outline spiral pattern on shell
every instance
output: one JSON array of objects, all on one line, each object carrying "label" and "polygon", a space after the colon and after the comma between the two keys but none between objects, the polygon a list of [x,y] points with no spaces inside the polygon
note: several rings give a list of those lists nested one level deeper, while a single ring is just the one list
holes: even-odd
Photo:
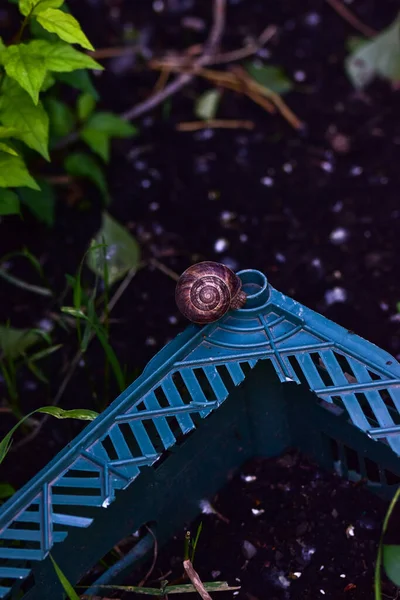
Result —
[{"label": "spiral pattern on shell", "polygon": [[210,261],[204,261],[188,268],[181,276],[177,284],[175,296],[177,305],[181,313],[190,321],[201,324],[208,323],[218,320],[231,308],[238,308],[244,304],[246,296],[241,290],[241,279],[225,265]]}]

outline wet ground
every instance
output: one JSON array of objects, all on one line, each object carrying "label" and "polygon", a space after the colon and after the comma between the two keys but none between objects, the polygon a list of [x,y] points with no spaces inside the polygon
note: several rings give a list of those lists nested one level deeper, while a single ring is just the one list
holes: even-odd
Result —
[{"label": "wet ground", "polygon": [[[374,596],[373,582],[375,561],[382,520],[385,514],[385,504],[359,486],[322,471],[308,460],[294,452],[289,452],[278,459],[254,459],[248,462],[211,502],[211,506],[220,514],[203,514],[188,526],[193,538],[201,522],[202,528],[193,563],[203,582],[226,581],[232,586],[240,586],[240,591],[213,593],[213,598],[231,597],[250,600],[372,600]],[[156,566],[145,585],[151,587],[158,587],[157,578],[167,578],[170,583],[177,582],[182,573],[182,562],[185,528],[158,555]],[[136,586],[152,563],[151,558],[138,573],[133,573],[129,583]],[[385,581],[382,590],[386,597],[395,598],[395,589]],[[190,599],[189,595],[179,596]]]}]

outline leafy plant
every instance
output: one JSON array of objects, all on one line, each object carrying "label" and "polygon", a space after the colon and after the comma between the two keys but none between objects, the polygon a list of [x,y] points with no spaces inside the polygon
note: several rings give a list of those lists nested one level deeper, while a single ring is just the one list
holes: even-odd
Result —
[{"label": "leafy plant", "polygon": [[[103,212],[102,226],[92,241],[82,260],[75,277],[68,276],[68,280],[72,288],[73,305],[61,307],[62,312],[76,319],[76,326],[80,350],[85,355],[92,336],[96,336],[102,347],[106,357],[105,384],[106,394],[109,387],[108,375],[111,370],[121,392],[126,386],[126,377],[117,357],[109,341],[109,290],[112,285],[125,276],[127,272],[138,268],[140,255],[138,244],[128,231],[106,212]],[[96,276],[95,285],[90,293],[85,292],[82,285],[82,269],[85,262]],[[97,313],[97,306],[99,285],[100,279],[104,290],[104,309],[102,318]]]},{"label": "leafy plant", "polygon": [[216,115],[218,107],[221,97],[221,92],[217,89],[212,89],[207,91],[200,95],[195,104],[195,114],[199,119],[208,120],[214,119]]},{"label": "leafy plant", "polygon": [[[27,367],[37,379],[44,383],[48,383],[47,379],[44,374],[37,365],[37,362],[47,357],[61,348],[61,344],[55,345],[51,345],[51,338],[47,333],[39,329],[16,329],[7,324],[5,325],[0,325],[0,371],[5,382],[10,401],[10,408],[18,418],[21,414],[19,403],[19,394],[17,382],[17,375],[21,367]],[[49,345],[31,354],[27,353],[29,348],[36,345],[40,341],[44,341]]]},{"label": "leafy plant", "polygon": [[266,87],[277,94],[283,95],[289,92],[293,89],[293,82],[290,80],[281,67],[260,64],[252,62],[248,62],[246,65],[246,69],[249,75],[258,83]]},{"label": "leafy plant", "polygon": [[0,486],[0,501],[3,501],[10,497],[15,493],[15,489],[11,484],[7,483],[1,483]]},{"label": "leafy plant", "polygon": [[70,600],[79,600],[79,596],[75,591],[72,585],[62,571],[54,559],[51,555],[49,555],[58,578],[63,588],[67,595]]},{"label": "leafy plant", "polygon": [[348,76],[355,87],[359,89],[363,89],[377,77],[383,78],[395,83],[400,82],[400,17],[385,30],[370,41],[359,40],[354,50],[346,60],[345,66]]},{"label": "leafy plant", "polygon": [[[22,203],[40,220],[50,227],[54,221],[54,194],[51,187],[38,173],[31,173],[27,165],[30,158],[37,154],[49,163],[51,150],[55,150],[60,140],[72,132],[77,140],[81,139],[107,163],[109,159],[110,140],[117,137],[128,137],[136,134],[136,128],[112,113],[95,111],[98,95],[91,82],[88,71],[104,68],[83,50],[94,50],[92,45],[82,30],[78,22],[70,13],[63,0],[18,0],[18,7],[23,19],[20,29],[7,45],[0,37],[0,215],[20,214]],[[70,175],[90,178],[99,188],[105,201],[108,201],[107,185],[100,164],[90,155],[73,153],[65,159],[64,167]],[[79,97],[74,110],[60,99],[60,84],[66,84],[83,92]]]},{"label": "leafy plant", "polygon": [[184,552],[184,560],[189,560],[193,565],[196,551],[202,529],[203,525],[201,521],[198,527],[195,537],[191,539],[191,532],[187,531],[185,535]]},{"label": "leafy plant", "polygon": [[381,577],[382,562],[388,576],[396,585],[400,586],[400,545],[390,545],[384,543],[384,537],[388,528],[390,518],[397,503],[400,497],[400,487],[398,487],[392,499],[386,514],[383,524],[378,549],[377,560],[376,560],[374,580],[375,588],[375,600],[382,600]]}]

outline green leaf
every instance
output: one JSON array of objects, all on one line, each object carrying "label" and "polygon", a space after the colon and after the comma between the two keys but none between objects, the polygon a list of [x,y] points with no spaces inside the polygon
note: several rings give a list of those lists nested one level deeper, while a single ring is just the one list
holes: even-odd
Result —
[{"label": "green leaf", "polygon": [[126,121],[111,113],[99,112],[90,117],[80,134],[82,140],[86,142],[90,148],[102,158],[105,162],[109,162],[110,148],[110,138],[114,137],[123,138],[133,136],[137,134],[137,128]]},{"label": "green leaf", "polygon": [[19,329],[13,328],[8,325],[0,325],[0,352],[7,358],[14,359],[20,356],[30,347],[36,344],[41,339],[38,333],[31,329]]},{"label": "green leaf", "polygon": [[94,130],[86,127],[80,132],[81,139],[90,147],[92,151],[100,156],[105,162],[109,162],[110,152],[110,139],[108,135],[103,132]]},{"label": "green leaf", "polygon": [[400,587],[400,545],[388,545],[384,544],[383,547],[383,564],[387,575],[395,585]]},{"label": "green leaf", "polygon": [[74,130],[75,124],[75,120],[73,112],[67,104],[53,97],[46,98],[45,104],[50,118],[50,132],[59,138],[67,135]]},{"label": "green leaf", "polygon": [[[105,211],[102,218],[102,226],[91,243],[92,249],[87,256],[87,263],[89,268],[96,274],[103,278],[106,269],[108,272],[109,284],[111,285],[123,277],[130,269],[137,269],[140,258],[140,249],[138,243],[128,230],[115,220]],[[99,247],[95,247],[106,243],[107,248]]]},{"label": "green leaf", "polygon": [[20,11],[24,16],[28,16],[30,14],[37,14],[48,8],[57,8],[61,7],[65,0],[19,0],[19,7]]},{"label": "green leaf", "polygon": [[95,411],[88,409],[74,409],[66,410],[61,408],[57,406],[48,406],[37,409],[38,410],[34,412],[38,412],[48,414],[56,418],[61,419],[74,419],[91,421],[95,419],[100,414]]},{"label": "green leaf", "polygon": [[0,187],[26,187],[38,190],[40,189],[38,185],[29,173],[21,157],[17,156],[11,156],[10,154],[0,153]]},{"label": "green leaf", "polygon": [[260,84],[278,94],[283,95],[293,89],[293,83],[286,75],[282,68],[274,66],[267,66],[251,63],[246,63],[246,70],[252,78]]},{"label": "green leaf", "polygon": [[75,318],[81,318],[86,319],[87,317],[84,312],[80,310],[73,307],[64,306],[60,308],[63,313],[64,313],[74,317]]},{"label": "green leaf", "polygon": [[2,483],[4,484],[0,484],[0,499],[3,500],[12,496],[15,492],[15,488],[11,485],[7,483]]},{"label": "green leaf", "polygon": [[400,496],[400,487],[398,487],[393,497],[392,498],[384,519],[380,538],[379,543],[377,556],[375,564],[374,578],[375,594],[375,600],[382,600],[381,570],[383,555],[383,541],[391,516],[396,505],[399,500]]},{"label": "green leaf", "polygon": [[13,214],[20,214],[20,204],[19,199],[16,193],[10,190],[0,188],[0,215],[3,216]]},{"label": "green leaf", "polygon": [[103,331],[100,327],[95,327],[96,334],[103,348],[106,355],[108,361],[112,368],[115,377],[119,386],[120,393],[123,392],[126,386],[125,377],[124,375],[117,357],[113,349],[109,343]]},{"label": "green leaf", "polygon": [[36,413],[44,413],[59,419],[70,419],[87,420],[92,421],[98,416],[97,412],[87,409],[77,409],[65,410],[56,406],[46,406],[35,410],[23,417],[4,437],[0,442],[0,465],[10,449],[12,442],[12,436],[21,424],[31,417]]},{"label": "green leaf", "polygon": [[0,97],[0,121],[7,127],[15,128],[16,132],[13,136],[23,141],[26,145],[40,153],[46,160],[50,160],[48,150],[49,118],[40,101],[35,107],[30,97],[16,82],[6,77],[3,83],[2,90]]},{"label": "green leaf", "polygon": [[83,122],[87,120],[87,119],[92,113],[96,105],[96,98],[94,98],[92,94],[87,93],[83,93],[78,97],[77,106],[77,111],[79,120]]},{"label": "green leaf", "polygon": [[4,127],[0,126],[0,138],[4,138],[13,137],[14,135],[17,131],[15,128]]},{"label": "green leaf", "polygon": [[19,43],[19,44],[9,46],[3,54],[4,65],[7,75],[16,81],[31,97],[34,103],[37,104],[39,100],[39,93],[44,82],[46,71],[46,64],[41,60],[40,55],[36,54],[32,43],[28,44]]},{"label": "green leaf", "polygon": [[71,15],[59,10],[51,8],[49,8],[36,15],[38,22],[48,31],[56,34],[63,40],[72,44],[76,43],[89,50],[95,50],[83,32],[77,20]]},{"label": "green leaf", "polygon": [[85,153],[71,153],[66,159],[64,163],[65,168],[68,173],[76,177],[81,177],[89,179],[98,187],[102,194],[105,201],[108,203],[109,199],[107,184],[103,171],[93,157]]},{"label": "green leaf", "polygon": [[111,137],[124,138],[128,138],[137,134],[138,131],[136,127],[127,121],[115,114],[108,112],[99,112],[91,116],[87,123],[87,127],[97,131],[103,132]]},{"label": "green leaf", "polygon": [[61,570],[51,555],[50,553],[49,555],[52,562],[57,575],[63,588],[66,593],[69,600],[79,600],[79,596],[75,591],[72,585]]},{"label": "green leaf", "polygon": [[0,152],[4,152],[6,153],[14,156],[18,156],[18,154],[15,150],[14,148],[5,143],[0,143]]},{"label": "green leaf", "polygon": [[212,89],[207,91],[200,95],[196,101],[195,106],[195,115],[200,119],[207,120],[214,119],[216,115],[221,96],[221,92],[216,89]]},{"label": "green leaf", "polygon": [[381,33],[354,51],[346,60],[345,65],[347,73],[354,87],[361,89],[365,88],[376,77],[381,77],[389,80],[394,83],[400,81],[400,20],[397,20]]},{"label": "green leaf", "polygon": [[19,189],[18,191],[21,201],[34,215],[38,220],[50,227],[54,226],[55,216],[55,202],[56,200],[53,186],[44,180],[40,180],[40,191],[23,188]]},{"label": "green leaf", "polygon": [[45,92],[53,86],[56,82],[55,78],[48,72],[47,72],[42,86],[41,89],[42,92]]},{"label": "green leaf", "polygon": [[368,42],[368,38],[366,38],[359,36],[351,36],[347,38],[346,43],[346,47],[347,51],[351,53],[357,50],[362,46]]},{"label": "green leaf", "polygon": [[35,40],[30,42],[29,46],[35,54],[41,57],[47,69],[54,72],[69,72],[82,69],[104,70],[100,64],[88,55],[80,51],[68,44],[61,41],[52,42],[45,40]]},{"label": "green leaf", "polygon": [[85,70],[81,69],[70,73],[57,73],[56,77],[60,81],[76,89],[89,94],[93,96],[97,100],[99,100],[99,95],[92,82],[89,73]]}]

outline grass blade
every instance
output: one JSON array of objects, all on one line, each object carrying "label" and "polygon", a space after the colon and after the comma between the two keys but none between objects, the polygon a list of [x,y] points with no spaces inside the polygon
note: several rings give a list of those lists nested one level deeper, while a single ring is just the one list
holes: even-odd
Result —
[{"label": "grass blade", "polygon": [[70,600],[80,600],[78,595],[69,581],[63,573],[53,558],[50,553],[50,558],[52,562],[57,575],[62,585],[65,592]]}]

